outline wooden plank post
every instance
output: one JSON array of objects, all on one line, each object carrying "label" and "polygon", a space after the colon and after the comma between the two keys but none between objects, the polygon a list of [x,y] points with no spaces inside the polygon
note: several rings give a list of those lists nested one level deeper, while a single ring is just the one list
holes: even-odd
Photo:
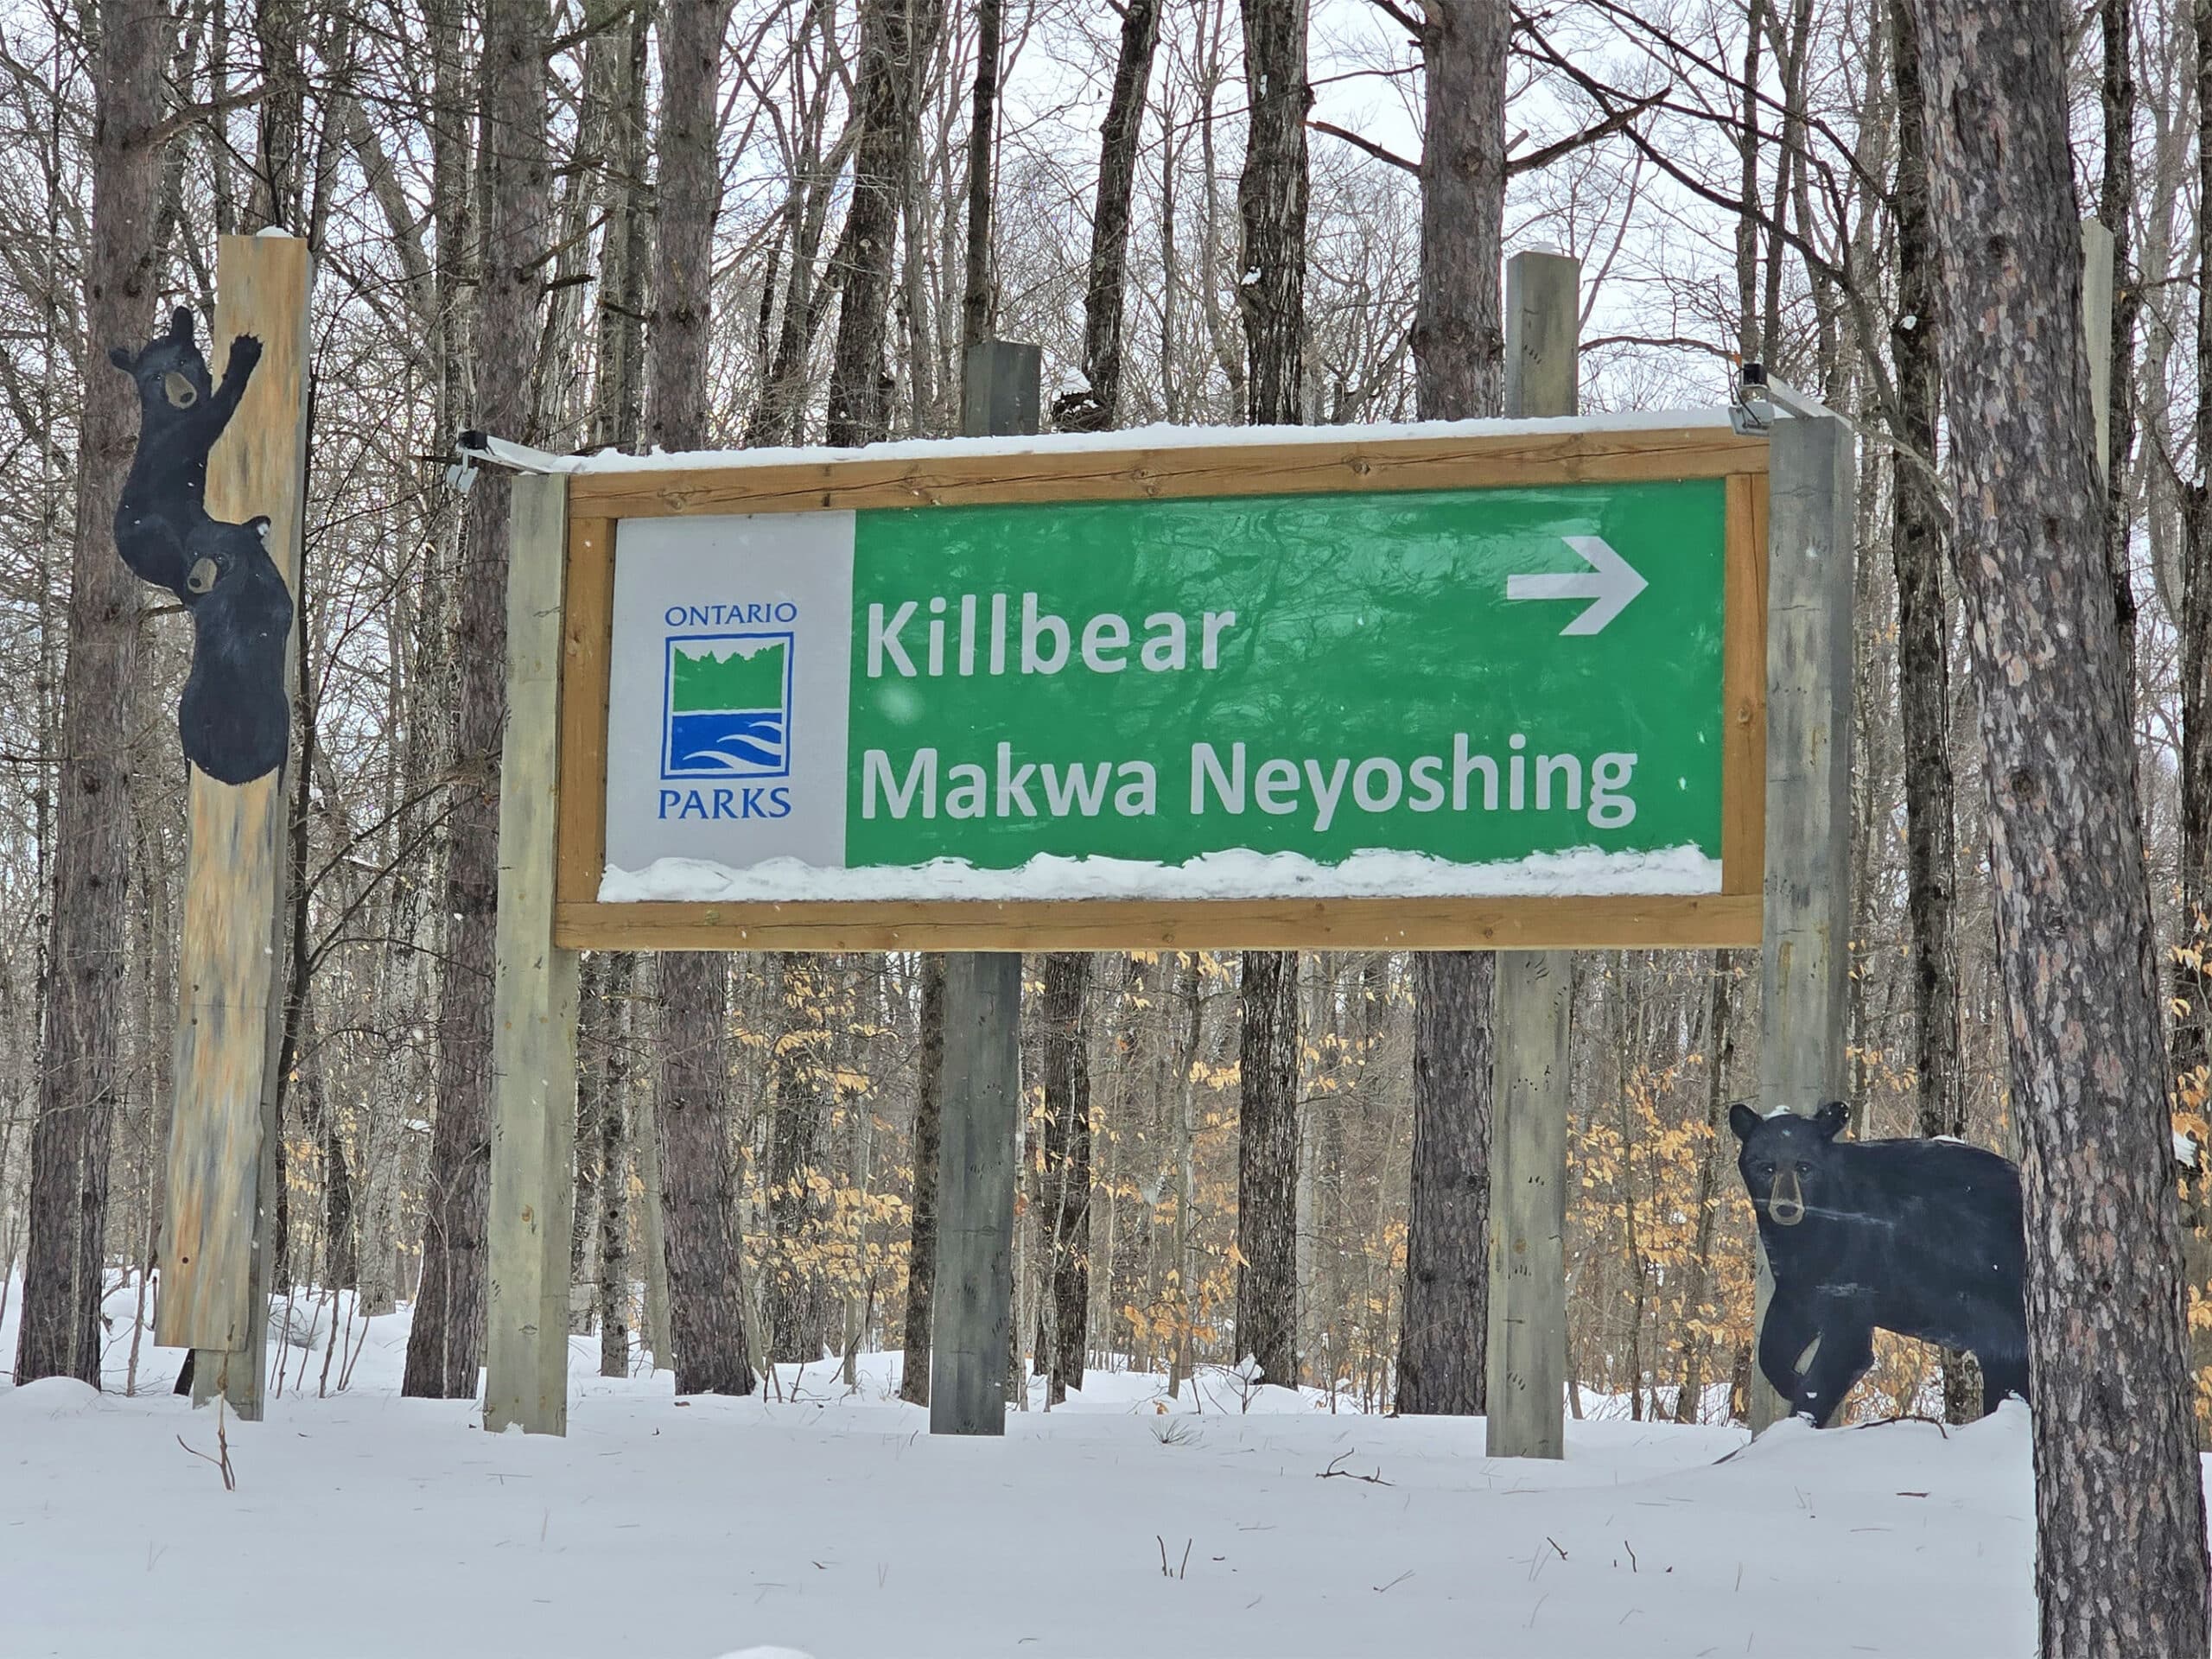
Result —
[{"label": "wooden plank post", "polygon": [[[1566,950],[1501,952],[1497,976],[1486,1376],[1486,1455],[1564,1458],[1564,1389],[1568,1385],[1564,1246],[1573,958]],[[1523,251],[1506,264],[1505,414],[1513,418],[1573,416],[1579,409],[1580,261],[1554,252]]]},{"label": "wooden plank post", "polygon": [[[1003,1435],[1012,1343],[1014,1211],[1020,1090],[1019,1029],[1021,959],[1019,952],[960,952],[947,956],[936,1287],[933,1300],[930,1407],[931,1433]],[[969,436],[1033,435],[1039,429],[1042,350],[1037,345],[988,339],[969,347],[963,365],[963,431]]]},{"label": "wooden plank post", "polygon": [[[1821,1102],[1847,1096],[1846,1032],[1850,912],[1850,763],[1852,734],[1854,453],[1846,422],[1815,408],[1809,413],[1782,414],[1773,422],[1770,461],[1768,760],[1759,1095],[1763,1110],[1813,1111]],[[1754,1364],[1749,1418],[1755,1432],[1774,1421],[1781,1403]],[[1758,1267],[1756,1317],[1764,1324],[1772,1280],[1762,1249]]]},{"label": "wooden plank post", "polygon": [[567,537],[565,477],[522,476],[512,483],[512,531],[507,606],[507,715],[501,753],[499,898],[495,932],[491,1172],[487,1220],[489,1292],[486,1326],[486,1429],[566,1433],[569,1255],[572,1218],[578,954],[552,943],[558,781],[558,695],[563,649],[563,596]]},{"label": "wooden plank post", "polygon": [[[194,1401],[223,1395],[241,1419],[262,1416],[277,1101],[276,1059],[281,1040],[288,851],[289,766],[237,786],[188,768],[189,838],[178,971],[179,1006],[156,1341],[194,1349]],[[252,334],[264,351],[238,409],[209,456],[205,502],[212,518],[233,524],[268,517],[267,552],[296,593],[304,514],[312,261],[305,241],[282,236],[224,236],[218,247],[217,307],[207,360],[219,379],[235,337]],[[286,651],[288,687],[297,658]]]}]

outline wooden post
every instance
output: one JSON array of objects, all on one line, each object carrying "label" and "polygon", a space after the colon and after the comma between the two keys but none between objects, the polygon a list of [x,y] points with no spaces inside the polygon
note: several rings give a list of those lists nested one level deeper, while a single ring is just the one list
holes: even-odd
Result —
[{"label": "wooden post", "polygon": [[[1020,957],[1018,952],[949,954],[946,971],[937,1277],[933,1300],[930,1396],[932,1433],[1003,1435],[1012,1343],[1014,1207],[1020,1086],[1019,1042]],[[969,346],[963,365],[963,429],[965,435],[1020,435],[1038,431],[1042,350],[1037,345],[992,340]]]},{"label": "wooden post", "polygon": [[[1853,453],[1850,428],[1833,414],[1782,415],[1773,422],[1770,464],[1768,750],[1760,1091],[1761,1108],[1811,1113],[1822,1101],[1846,1098],[1848,1073],[1845,1054],[1850,911],[1850,756],[1853,724]],[[1774,1421],[1781,1404],[1754,1365],[1749,1414],[1755,1432]],[[1761,1251],[1756,1315],[1763,1325],[1772,1281]]]},{"label": "wooden post", "polygon": [[[1497,976],[1486,1371],[1486,1455],[1563,1458],[1565,1389],[1567,1384],[1565,1265],[1566,1163],[1570,1070],[1572,954],[1565,951],[1501,952]],[[1579,261],[1572,257],[1528,251],[1509,259],[1506,270],[1505,413],[1510,418],[1571,416],[1579,411]]]},{"label": "wooden post", "polygon": [[1019,1011],[1021,957],[1015,952],[960,952],[948,956],[937,1280],[934,1303],[930,1408],[932,1433],[1003,1435],[1007,1357],[1012,1336],[1013,1236],[1016,1135],[1020,1109]]},{"label": "wooden post", "polygon": [[563,589],[566,549],[566,480],[559,476],[524,476],[513,480],[507,607],[507,716],[501,753],[499,899],[496,922],[485,1424],[487,1430],[565,1434],[569,1255],[574,1197],[574,1102],[578,988],[578,953],[552,944],[560,673],[563,651]]},{"label": "wooden post", "polygon": [[[178,973],[179,1004],[156,1342],[194,1348],[195,1400],[223,1394],[240,1418],[257,1421],[262,1412],[276,1131],[276,1057],[282,1033],[289,766],[239,786],[188,770],[189,838]],[[211,517],[229,523],[269,518],[268,553],[296,593],[304,511],[312,262],[305,242],[284,236],[224,236],[218,249],[217,310],[207,359],[219,378],[235,336],[255,335],[264,349],[242,400],[209,457],[205,501]],[[286,650],[288,686],[296,655]]]}]

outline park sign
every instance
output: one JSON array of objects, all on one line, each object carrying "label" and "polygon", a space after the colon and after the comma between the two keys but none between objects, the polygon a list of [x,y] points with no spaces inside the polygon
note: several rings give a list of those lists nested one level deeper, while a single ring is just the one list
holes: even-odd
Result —
[{"label": "park sign", "polygon": [[1764,440],[1736,435],[1722,414],[1279,432],[1145,432],[1099,439],[1031,439],[584,463],[568,477],[556,930],[563,944],[688,948],[1707,945],[1758,943],[1764,764]]}]

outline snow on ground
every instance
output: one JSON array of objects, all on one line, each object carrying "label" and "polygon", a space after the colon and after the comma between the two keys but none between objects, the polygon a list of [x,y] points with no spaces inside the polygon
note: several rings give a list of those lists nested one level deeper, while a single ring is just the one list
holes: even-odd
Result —
[{"label": "snow on ground", "polygon": [[[400,1399],[406,1314],[371,1321],[346,1392],[315,1397],[328,1329],[291,1354],[285,1390],[261,1424],[226,1424],[237,1491],[226,1493],[215,1466],[216,1418],[166,1393],[176,1356],[143,1347],[137,1398],[56,1379],[0,1391],[0,1655],[282,1656],[626,1655],[699,1659],[760,1646],[816,1656],[1427,1656],[1953,1655],[1964,1659],[2032,1653],[2032,1508],[2025,1408],[1960,1432],[1916,1422],[1822,1433],[1786,1424],[1751,1445],[1740,1430],[1571,1422],[1564,1464],[1486,1459],[1479,1420],[1388,1420],[1331,1412],[1320,1396],[1243,1386],[1219,1370],[1171,1403],[1158,1377],[1096,1372],[1065,1409],[1013,1414],[1005,1440],[933,1440],[922,1411],[895,1402],[896,1357],[871,1357],[847,1390],[834,1363],[780,1370],[783,1400],[673,1399],[667,1373],[600,1380],[594,1339],[574,1340],[569,1437],[486,1436],[472,1404]],[[106,1369],[118,1391],[127,1360],[132,1297],[115,1296]],[[0,1346],[12,1357],[16,1286]]]}]

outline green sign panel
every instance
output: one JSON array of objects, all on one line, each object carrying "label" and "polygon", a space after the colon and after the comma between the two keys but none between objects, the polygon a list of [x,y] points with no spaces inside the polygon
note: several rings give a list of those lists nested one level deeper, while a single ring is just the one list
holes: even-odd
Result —
[{"label": "green sign panel", "polygon": [[1719,478],[1542,487],[968,506],[623,521],[617,541],[610,687],[606,898],[1004,897],[1714,893],[1721,881],[1725,484]]}]

